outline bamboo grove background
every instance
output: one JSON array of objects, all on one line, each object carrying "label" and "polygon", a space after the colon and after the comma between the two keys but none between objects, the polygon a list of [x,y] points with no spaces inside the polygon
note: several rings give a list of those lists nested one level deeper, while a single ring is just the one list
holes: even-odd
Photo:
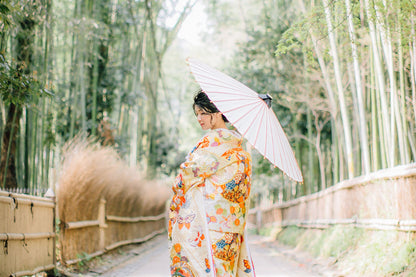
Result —
[{"label": "bamboo grove background", "polygon": [[163,21],[170,9],[162,1],[115,1],[111,0],[97,1],[37,1],[13,1],[1,4],[1,92],[2,96],[1,111],[2,146],[1,187],[23,186],[28,187],[47,185],[51,169],[59,166],[59,154],[65,142],[79,134],[95,136],[101,139],[103,144],[116,146],[120,153],[134,166],[138,160],[145,160],[149,176],[154,178],[157,167],[161,162],[156,140],[163,136],[161,124],[157,117],[158,103],[158,87],[162,72],[161,65],[163,57],[191,6],[192,2],[185,3],[180,11],[175,14],[176,21],[168,29]]},{"label": "bamboo grove background", "polygon": [[[260,93],[270,93],[274,99],[273,107],[292,144],[305,179],[302,185],[289,180],[254,153],[255,163],[253,194],[259,202],[262,197],[271,202],[283,201],[322,190],[340,181],[397,165],[414,162],[416,157],[416,66],[415,2],[411,0],[294,0],[246,0],[204,1],[209,29],[204,35],[204,48],[210,48],[225,63],[216,65]],[[196,1],[156,1],[110,0],[94,1],[38,0],[34,1],[13,1],[0,4],[0,33],[1,153],[0,175],[2,188],[16,186],[28,187],[47,186],[55,169],[59,168],[60,150],[65,143],[80,133],[95,136],[104,144],[116,147],[121,156],[133,166],[138,163],[150,178],[173,174],[184,155],[178,146],[187,142],[186,137],[199,132],[183,122],[190,121],[191,112],[185,112],[191,101],[192,85],[185,76],[184,62],[173,64],[182,58],[177,33]]]}]

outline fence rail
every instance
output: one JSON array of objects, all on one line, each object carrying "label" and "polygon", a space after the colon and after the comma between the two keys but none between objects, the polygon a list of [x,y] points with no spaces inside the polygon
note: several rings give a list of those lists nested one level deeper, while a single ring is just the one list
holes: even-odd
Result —
[{"label": "fence rail", "polygon": [[49,188],[8,188],[4,189],[1,189],[5,192],[19,194],[24,194],[36,196],[43,196],[47,193],[48,189]]},{"label": "fence rail", "polygon": [[65,229],[78,229],[82,228],[91,227],[99,226],[100,222],[97,220],[91,220],[87,221],[83,221],[73,222],[69,222],[65,223]]},{"label": "fence rail", "polygon": [[269,224],[268,226],[284,227],[295,226],[302,228],[315,229],[326,229],[336,225],[348,225],[352,226],[366,229],[379,230],[392,230],[410,232],[408,231],[416,232],[416,220],[407,220],[385,219],[363,219],[351,218],[349,219],[332,219],[310,220],[285,220],[279,223]]},{"label": "fence rail", "polygon": [[[108,246],[104,247],[104,249],[88,254],[88,258],[92,258],[100,256],[110,251],[122,246],[132,244],[145,242],[151,239],[156,236],[165,232],[165,228],[158,230],[153,232],[142,238],[133,239],[129,240],[121,241],[112,244]],[[86,258],[75,258],[77,259],[67,260],[65,263],[68,265],[72,265],[83,261]]]},{"label": "fence rail", "polygon": [[143,221],[157,221],[165,218],[167,214],[163,213],[157,216],[149,216],[143,217],[145,216],[137,217],[128,217],[112,216],[110,215],[105,218],[109,221],[124,222],[133,223]]}]

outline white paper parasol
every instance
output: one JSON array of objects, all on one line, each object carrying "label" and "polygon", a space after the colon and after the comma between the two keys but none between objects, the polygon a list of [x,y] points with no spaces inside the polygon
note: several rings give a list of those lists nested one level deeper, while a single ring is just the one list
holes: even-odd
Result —
[{"label": "white paper parasol", "polygon": [[292,149],[284,132],[273,110],[270,108],[271,100],[268,95],[260,95],[245,85],[223,73],[195,59],[187,58],[191,71],[201,88],[216,106],[227,118],[232,125],[266,158],[274,165],[281,169],[284,173],[297,182],[303,182],[303,178]]}]

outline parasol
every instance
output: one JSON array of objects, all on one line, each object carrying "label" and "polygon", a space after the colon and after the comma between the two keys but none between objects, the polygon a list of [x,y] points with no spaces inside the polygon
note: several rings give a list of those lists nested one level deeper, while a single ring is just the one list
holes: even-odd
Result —
[{"label": "parasol", "polygon": [[274,165],[280,169],[289,177],[298,182],[303,182],[303,178],[292,149],[284,132],[275,114],[271,108],[271,102],[272,98],[268,95],[258,94],[254,91],[240,82],[217,70],[193,58],[187,59],[191,71],[201,88],[221,112],[226,116],[229,121],[242,135],[255,148]]}]

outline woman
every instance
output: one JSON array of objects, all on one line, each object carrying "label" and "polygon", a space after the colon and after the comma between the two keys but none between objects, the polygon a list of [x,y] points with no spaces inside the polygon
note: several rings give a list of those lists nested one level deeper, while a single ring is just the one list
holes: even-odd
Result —
[{"label": "woman", "polygon": [[198,121],[203,130],[210,130],[197,144],[180,167],[180,171],[172,188],[174,193],[170,207],[169,222],[169,231],[171,266],[171,276],[254,276],[253,267],[246,243],[245,234],[246,216],[249,206],[249,199],[251,180],[251,156],[241,148],[242,138],[238,133],[227,129],[226,124],[227,120],[209,99],[204,92],[199,91],[194,100],[193,108]]}]

